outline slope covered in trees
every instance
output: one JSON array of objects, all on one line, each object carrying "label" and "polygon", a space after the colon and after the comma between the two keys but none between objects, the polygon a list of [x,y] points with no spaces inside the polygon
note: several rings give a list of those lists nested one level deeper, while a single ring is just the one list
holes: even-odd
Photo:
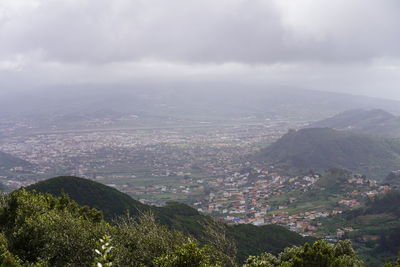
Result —
[{"label": "slope covered in trees", "polygon": [[[120,266],[185,266],[173,264],[177,262],[185,261],[193,266],[236,266],[235,254],[223,252],[224,244],[216,242],[213,244],[201,245],[194,239],[160,225],[155,222],[150,215],[144,215],[134,220],[132,217],[122,217],[112,225],[103,220],[100,212],[85,206],[81,206],[64,195],[57,198],[49,194],[42,194],[30,193],[25,190],[19,190],[6,195],[1,195],[0,208],[0,266],[14,267],[29,266],[100,266],[98,262],[106,266]],[[108,241],[104,244],[104,239]]]},{"label": "slope covered in trees", "polygon": [[128,210],[131,215],[138,215],[139,212],[143,212],[151,209],[150,207],[111,187],[86,179],[75,177],[65,177],[61,176],[42,181],[27,187],[28,190],[35,190],[42,193],[49,193],[55,196],[60,196],[65,193],[74,200],[81,205],[86,205],[102,211],[106,220],[110,220],[117,216],[124,215]]},{"label": "slope covered in trees", "polygon": [[[100,212],[85,206],[81,206],[67,196],[55,197],[49,194],[31,193],[23,189],[0,197],[0,266],[14,267],[31,266],[125,266],[182,267],[208,267],[239,266],[235,258],[234,251],[225,238],[223,232],[214,232],[212,240],[202,245],[195,239],[156,223],[154,219],[149,215],[133,218],[128,216],[120,217],[114,224],[110,224],[103,220]],[[259,255],[253,251],[253,255],[245,261],[244,267],[286,267],[307,266],[330,267],[335,266],[342,267],[360,267],[364,266],[352,248],[350,242],[342,241],[334,246],[324,241],[319,241],[312,244],[308,244],[286,248],[280,255],[274,255],[266,252]]]},{"label": "slope covered in trees", "polygon": [[362,257],[369,266],[379,266],[388,259],[393,258],[400,249],[400,207],[398,204],[400,201],[400,191],[394,190],[384,195],[378,197],[374,199],[369,200],[364,207],[353,210],[346,211],[341,214],[326,218],[321,220],[324,232],[336,233],[337,229],[350,229],[345,232],[345,237],[350,238]]},{"label": "slope covered in trees", "polygon": [[394,142],[365,135],[335,130],[327,128],[308,128],[310,129],[292,130],[274,143],[260,152],[257,156],[258,160],[268,163],[290,170],[326,170],[332,168],[340,168],[368,175],[378,179],[383,179],[390,171],[397,170],[400,163],[400,159],[399,144]]},{"label": "slope covered in trees", "polygon": [[55,196],[60,196],[64,193],[68,195],[79,204],[95,208],[103,212],[105,219],[110,221],[114,218],[121,216],[129,212],[129,214],[136,217],[144,213],[149,212],[153,213],[157,221],[171,229],[178,230],[195,237],[203,243],[209,241],[209,227],[219,229],[226,233],[227,237],[233,239],[238,251],[239,260],[243,260],[251,254],[255,252],[259,253],[264,252],[278,253],[288,246],[295,245],[299,245],[309,240],[280,226],[268,225],[260,227],[249,225],[228,226],[224,224],[217,222],[210,217],[201,214],[196,210],[185,204],[174,202],[167,203],[164,207],[156,207],[145,205],[125,194],[115,189],[93,181],[76,177],[55,177],[30,186],[26,189],[44,193],[49,193]]},{"label": "slope covered in trees", "polygon": [[[151,215],[145,214],[138,217],[121,216],[111,224],[103,220],[101,212],[86,206],[81,206],[66,195],[55,197],[49,194],[34,193],[21,189],[6,195],[0,195],[0,266],[20,267],[25,266],[98,266],[126,266],[182,267],[186,266],[199,267],[240,266],[236,260],[234,246],[221,228],[208,227],[209,238],[205,242],[201,242],[181,232],[170,229],[157,223]],[[335,245],[329,244],[325,241],[319,241],[298,246],[287,247],[280,255],[265,252],[261,253],[255,247],[248,251],[252,255],[245,260],[244,267],[288,267],[307,266],[330,267],[335,266],[342,267],[361,267],[365,264],[360,260],[348,241],[341,241]],[[251,238],[261,243],[261,238],[255,226],[249,226],[238,225],[247,229],[243,233],[249,242]],[[398,195],[388,195],[375,203],[371,203],[371,207],[382,201],[384,203],[397,201]],[[270,229],[269,235],[277,234],[280,229],[276,227]],[[398,262],[389,262],[387,266],[397,266]],[[280,244],[269,244],[274,247]]]}]

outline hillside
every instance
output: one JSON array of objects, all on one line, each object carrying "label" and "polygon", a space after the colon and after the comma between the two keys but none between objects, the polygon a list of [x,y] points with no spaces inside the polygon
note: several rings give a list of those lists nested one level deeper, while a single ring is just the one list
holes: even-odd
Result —
[{"label": "hillside", "polygon": [[391,172],[384,180],[384,184],[385,183],[395,186],[399,187],[400,185],[400,172],[399,170]]},{"label": "hillside", "polygon": [[0,151],[0,169],[7,170],[11,168],[18,167],[29,167],[33,165],[27,161],[11,155],[7,153]]},{"label": "hillside", "polygon": [[[319,178],[317,178],[311,183],[304,183],[303,176],[296,177],[285,183],[281,194],[271,197],[269,200],[270,205],[276,208],[280,206],[286,206],[286,210],[290,215],[306,212],[323,212],[335,210],[339,207],[342,210],[354,208],[340,203],[341,200],[350,198],[357,201],[356,207],[365,202],[365,193],[372,190],[379,190],[378,185],[374,185],[369,183],[367,178],[363,179],[361,176],[342,169],[331,169],[322,174],[318,174]],[[363,182],[356,183],[356,179]]]},{"label": "hillside", "polygon": [[333,128],[339,130],[345,130],[379,136],[394,137],[400,137],[400,117],[397,117],[390,113],[380,109],[364,110],[349,110],[327,119],[319,121],[314,123],[309,126],[311,128]]},{"label": "hillside", "polygon": [[67,193],[70,197],[81,205],[86,205],[102,211],[106,220],[111,220],[116,216],[123,215],[128,209],[131,215],[136,215],[151,208],[115,189],[93,181],[76,177],[57,177],[42,181],[27,187],[28,190],[35,190],[42,193],[49,193],[55,196],[59,196],[63,193]]},{"label": "hillside", "polygon": [[[172,202],[163,207],[156,207],[145,205],[133,199],[129,196],[117,190],[99,183],[85,179],[76,177],[57,177],[31,185],[26,189],[58,196],[64,193],[68,194],[72,199],[83,205],[87,205],[102,211],[106,219],[110,220],[116,216],[122,215],[129,211],[130,215],[137,216],[144,212],[149,211],[153,212],[160,223],[168,226],[173,229],[179,230],[192,235],[201,240],[207,240],[206,225],[215,225],[215,221],[210,217],[201,214],[189,206],[181,203]],[[228,226],[219,222],[219,227],[224,228],[228,236],[234,239],[238,250],[238,256],[239,260],[243,260],[251,254],[255,254],[267,251],[274,253],[278,253],[288,246],[302,244],[308,240],[293,232],[279,226],[269,225],[258,227],[251,225]]]},{"label": "hillside", "polygon": [[262,150],[257,156],[257,160],[290,170],[324,170],[332,168],[341,168],[371,176],[376,179],[383,179],[390,172],[399,168],[400,162],[400,156],[398,144],[394,142],[365,135],[335,130],[327,128],[309,128],[296,131],[292,130],[268,147]]},{"label": "hillside", "polygon": [[321,220],[322,225],[321,230],[326,233],[336,234],[337,229],[350,229],[345,232],[345,238],[350,238],[360,254],[369,266],[381,266],[382,262],[395,257],[400,248],[400,208],[398,204],[400,200],[400,191],[390,191],[390,192],[375,199],[368,201],[365,206],[358,209],[345,211],[344,213],[330,217]]},{"label": "hillside", "polygon": [[[156,223],[152,217],[146,216],[141,216],[136,220],[126,219],[115,224],[111,224],[103,220],[100,211],[79,204],[64,195],[60,197],[20,189],[1,196],[0,207],[0,266],[18,267],[29,266],[127,266],[182,267],[190,266],[235,267],[241,266],[237,260],[236,252],[231,242],[227,242],[222,232],[215,232],[213,238],[204,243],[180,232],[174,231]],[[276,262],[286,261],[278,266],[288,266],[294,261],[301,263],[294,266],[345,266],[364,267],[363,263],[352,248],[350,242],[340,241],[334,246],[323,240],[311,244],[307,243],[294,249],[288,249],[276,256],[266,253],[248,257],[243,267],[274,266]],[[279,235],[280,227],[271,227],[266,235]],[[247,231],[245,237],[260,240],[260,235],[253,236],[251,231]],[[272,248],[276,249],[277,244],[271,243]],[[257,253],[256,247],[249,252]]]}]

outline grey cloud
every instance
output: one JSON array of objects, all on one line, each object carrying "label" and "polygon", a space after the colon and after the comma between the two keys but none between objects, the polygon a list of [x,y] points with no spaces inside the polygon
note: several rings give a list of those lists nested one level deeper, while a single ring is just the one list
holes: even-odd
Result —
[{"label": "grey cloud", "polygon": [[400,0],[367,1],[363,0],[145,0],[0,0],[0,93],[9,90],[25,90],[52,84],[97,84],[130,83],[147,80],[163,82],[186,81],[190,84],[200,81],[229,81],[243,84],[280,85],[389,97],[400,99],[400,52],[398,48],[400,39]]},{"label": "grey cloud", "polygon": [[[99,0],[78,0],[60,1],[38,0],[36,6],[21,6],[8,11],[8,16],[0,17],[0,46],[3,59],[12,54],[41,53],[45,60],[65,62],[81,62],[104,63],[118,61],[136,61],[144,59],[178,62],[211,63],[235,62],[267,64],[277,62],[328,61],[362,61],[384,56],[399,56],[397,45],[400,34],[400,23],[396,15],[400,13],[399,6],[395,0],[373,1],[354,1],[354,7],[347,1],[338,0],[338,13],[327,10],[323,7],[324,0],[317,1],[309,7],[317,10],[301,10],[303,2],[307,9],[306,0],[292,2],[301,3],[296,7],[310,16],[306,22],[298,21],[303,28],[289,25],[285,23],[288,19],[293,21],[293,11],[289,12],[278,1],[266,0],[168,0],[117,0],[113,1]],[[306,28],[315,27],[311,34]],[[3,4],[3,10],[7,10],[7,4]],[[280,0],[289,4],[291,0]],[[312,24],[322,24],[317,28]]]}]

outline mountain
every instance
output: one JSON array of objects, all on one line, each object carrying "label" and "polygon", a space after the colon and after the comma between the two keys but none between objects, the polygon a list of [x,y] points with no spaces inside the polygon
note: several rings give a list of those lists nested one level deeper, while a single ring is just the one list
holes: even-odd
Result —
[{"label": "mountain", "polygon": [[3,152],[0,151],[0,169],[4,169],[7,170],[11,168],[18,167],[30,167],[33,165],[27,161],[24,160],[14,156],[7,153]]},{"label": "mountain", "polygon": [[313,123],[308,127],[313,128],[333,128],[339,130],[345,130],[367,134],[379,136],[394,137],[400,137],[400,117],[397,117],[394,115],[381,109],[364,110],[360,109],[358,110],[349,110],[327,119],[323,120]]},{"label": "mountain", "polygon": [[[29,186],[26,190],[33,190],[43,193],[49,193],[55,196],[59,196],[63,193],[68,195],[79,204],[95,208],[102,211],[106,219],[110,221],[117,216],[123,215],[127,212],[133,216],[138,216],[146,212],[152,212],[156,217],[160,223],[174,229],[179,230],[192,235],[201,240],[206,238],[206,225],[211,225],[216,223],[211,217],[200,214],[198,211],[185,204],[174,202],[167,203],[165,207],[157,207],[145,205],[125,194],[115,189],[94,181],[76,177],[55,177]],[[277,254],[289,245],[299,245],[309,240],[280,226],[272,225],[267,225],[259,227],[251,225],[243,225],[229,226],[218,222],[218,226],[226,230],[226,234],[234,240],[238,249],[238,256],[239,260],[243,260],[251,254],[255,254],[267,251]]]},{"label": "mountain", "polygon": [[290,170],[324,170],[332,168],[341,168],[367,175],[377,179],[383,179],[390,172],[399,169],[400,163],[400,146],[397,142],[355,133],[335,130],[328,128],[307,128],[296,131],[292,130],[267,148],[262,149],[257,156],[257,160]]}]

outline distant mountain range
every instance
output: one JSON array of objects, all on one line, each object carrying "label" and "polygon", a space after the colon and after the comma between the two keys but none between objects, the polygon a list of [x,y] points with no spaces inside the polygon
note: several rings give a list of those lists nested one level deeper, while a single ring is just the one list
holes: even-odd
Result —
[{"label": "distant mountain range", "polygon": [[[76,177],[56,177],[31,185],[26,189],[44,193],[49,193],[55,196],[59,196],[64,193],[70,196],[70,198],[82,205],[86,205],[99,210],[103,212],[105,218],[109,221],[118,216],[128,213],[132,216],[139,216],[145,212],[150,212],[154,214],[159,222],[171,228],[182,231],[188,234],[192,235],[200,240],[205,237],[205,226],[215,221],[211,217],[200,214],[198,211],[185,204],[174,202],[167,203],[165,207],[157,207],[145,205],[125,194],[115,189],[94,181]],[[220,227],[225,228],[227,235],[235,240],[238,250],[238,256],[239,260],[243,260],[249,256],[267,251],[273,253],[278,253],[288,246],[293,245],[299,245],[311,239],[305,238],[294,232],[292,232],[283,227],[275,225],[268,225],[259,227],[252,225],[242,225],[228,226],[219,222]]]},{"label": "distant mountain range", "polygon": [[326,119],[313,123],[308,127],[313,128],[333,128],[339,130],[344,130],[373,135],[377,136],[392,137],[400,137],[400,118],[392,114],[381,109],[374,109],[370,110],[352,110],[346,111],[330,118]]},{"label": "distant mountain range", "polygon": [[336,130],[328,128],[308,128],[299,130],[292,130],[268,147],[264,149],[257,155],[257,159],[263,162],[273,164],[284,169],[297,171],[302,170],[307,171],[311,169],[320,170],[324,170],[332,168],[341,168],[373,177],[381,180],[385,177],[392,171],[400,169],[400,144],[396,141],[350,132]]},{"label": "distant mountain range", "polygon": [[77,118],[81,119],[87,117],[94,118],[99,114],[106,116],[112,116],[116,114],[135,114],[141,117],[150,117],[173,118],[183,120],[206,120],[223,121],[252,116],[263,118],[274,116],[288,117],[293,116],[299,119],[310,120],[322,119],[328,116],[350,109],[370,109],[383,108],[396,114],[400,114],[400,102],[398,101],[346,94],[307,90],[299,88],[271,87],[231,83],[170,83],[149,83],[125,85],[93,85],[57,86],[36,90],[32,93],[26,92],[20,95],[16,93],[3,96],[0,100],[0,116],[22,116],[39,119],[47,118],[51,121],[62,119]]},{"label": "distant mountain range", "polygon": [[7,170],[11,168],[18,167],[30,167],[33,165],[27,161],[24,160],[7,153],[3,152],[0,151],[0,169]]}]

